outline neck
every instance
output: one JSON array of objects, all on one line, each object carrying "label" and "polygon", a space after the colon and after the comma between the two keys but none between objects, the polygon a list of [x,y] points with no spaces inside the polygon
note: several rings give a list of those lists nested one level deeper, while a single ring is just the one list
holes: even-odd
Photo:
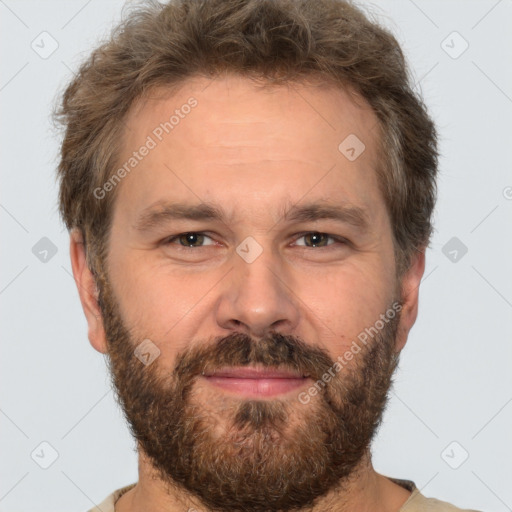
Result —
[{"label": "neck", "polygon": [[[409,497],[411,493],[403,487],[399,486],[386,477],[376,472],[372,465],[369,449],[359,465],[343,486],[343,492],[335,489],[318,500],[314,507],[309,507],[306,512],[346,512],[354,510],[361,512],[368,512],[376,510],[384,512],[397,512]],[[139,480],[135,486],[126,493],[116,502],[115,512],[139,512],[150,509],[154,512],[209,512],[199,500],[182,489],[175,486],[171,488],[159,478],[143,452],[139,448]]]}]

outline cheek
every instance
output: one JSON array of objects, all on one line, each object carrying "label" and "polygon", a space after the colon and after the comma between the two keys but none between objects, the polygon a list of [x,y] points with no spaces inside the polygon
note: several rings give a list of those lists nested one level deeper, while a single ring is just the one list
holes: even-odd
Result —
[{"label": "cheek", "polygon": [[310,273],[297,281],[298,288],[297,293],[303,304],[303,311],[309,318],[324,346],[331,351],[338,353],[351,344],[353,339],[366,328],[374,324],[387,309],[393,300],[393,280],[391,274],[386,275],[384,271],[385,265],[380,262],[366,265],[352,264],[346,264],[338,268],[334,268],[329,272],[321,271],[317,275]]},{"label": "cheek", "polygon": [[143,255],[139,258],[128,259],[119,262],[116,271],[116,291],[122,316],[138,338],[148,338],[154,340],[167,352],[175,352],[183,349],[190,338],[194,337],[195,329],[199,323],[199,316],[207,314],[207,308],[212,308],[210,291],[218,280],[218,275],[210,275],[206,272],[187,274],[181,269],[171,271],[168,265],[152,264],[142,260],[148,255]]},{"label": "cheek", "polygon": [[126,326],[130,328],[131,336],[136,347],[145,340],[150,340],[158,349],[158,355],[152,364],[153,370],[165,376],[174,366],[177,356],[187,347],[188,341],[195,336],[190,327],[194,325],[192,308],[197,294],[190,287],[185,288],[170,278],[149,272],[140,271],[137,273],[127,272],[118,292],[120,310]]},{"label": "cheek", "polygon": [[136,277],[125,279],[125,288],[130,288],[131,292],[126,293],[124,301],[127,317],[139,324],[146,325],[151,324],[157,332],[160,327],[170,329],[174,324],[187,315],[201,296],[201,291],[204,295],[203,287],[196,281],[183,278],[177,279],[167,275],[147,271],[139,273]]}]

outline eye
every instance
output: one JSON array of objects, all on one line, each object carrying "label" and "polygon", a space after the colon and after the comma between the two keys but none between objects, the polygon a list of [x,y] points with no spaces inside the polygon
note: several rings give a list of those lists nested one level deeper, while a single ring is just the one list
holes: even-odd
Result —
[{"label": "eye", "polygon": [[[163,243],[166,244],[175,244],[190,248],[198,247],[202,247],[206,245],[214,245],[213,240],[208,236],[203,233],[197,232],[187,232],[176,235],[166,239]],[[211,243],[203,243],[207,240],[210,240]]]},{"label": "eye", "polygon": [[[326,233],[316,232],[309,232],[300,234],[296,241],[303,239],[305,243],[296,243],[296,245],[308,247],[325,247],[330,245],[334,245],[335,242],[342,243],[347,242],[343,238],[332,235]],[[334,243],[329,243],[329,240],[334,240]]]},{"label": "eye", "polygon": [[[196,248],[215,245],[213,239],[204,233],[200,232],[187,232],[172,236],[164,240],[162,243],[166,245],[177,245],[186,248]],[[348,242],[344,238],[320,232],[306,232],[298,235],[295,245],[310,248],[331,246],[331,245],[347,243]],[[303,239],[303,243],[298,242]]]}]

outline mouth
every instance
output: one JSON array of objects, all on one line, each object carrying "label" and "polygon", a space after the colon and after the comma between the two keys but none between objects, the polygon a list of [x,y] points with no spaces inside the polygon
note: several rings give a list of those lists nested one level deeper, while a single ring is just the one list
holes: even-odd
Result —
[{"label": "mouth", "polygon": [[228,367],[210,372],[206,372],[202,377],[211,385],[219,389],[239,395],[256,398],[269,397],[285,394],[295,390],[306,385],[310,378],[308,376],[292,370],[284,369],[244,367]]}]

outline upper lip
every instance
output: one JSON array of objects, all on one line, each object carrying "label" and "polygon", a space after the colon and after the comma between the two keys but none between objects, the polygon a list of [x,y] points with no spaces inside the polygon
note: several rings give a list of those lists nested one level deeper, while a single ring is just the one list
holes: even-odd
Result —
[{"label": "upper lip", "polygon": [[220,369],[208,372],[205,372],[204,376],[209,377],[234,378],[259,379],[281,378],[285,379],[300,378],[308,377],[299,372],[288,369],[259,368],[249,367],[226,367]]}]

